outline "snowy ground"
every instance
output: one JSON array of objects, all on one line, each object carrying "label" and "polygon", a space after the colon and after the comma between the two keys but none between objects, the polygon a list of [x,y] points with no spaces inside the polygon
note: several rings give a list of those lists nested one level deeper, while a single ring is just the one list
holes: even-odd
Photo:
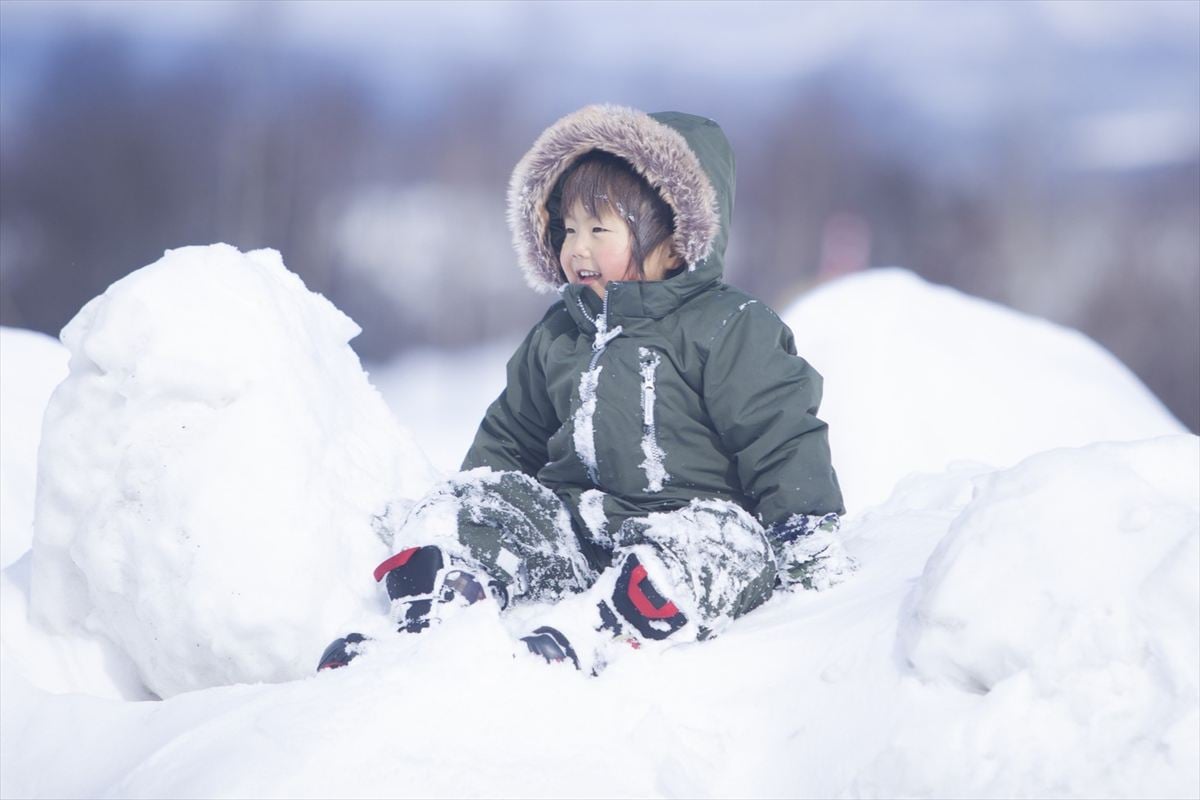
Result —
[{"label": "snowy ground", "polygon": [[839,280],[783,310],[802,351],[826,377],[826,416],[850,511],[843,533],[860,571],[833,590],[779,596],[711,642],[627,655],[596,679],[519,654],[507,622],[483,605],[420,637],[387,636],[348,669],[311,675],[321,645],[351,623],[370,626],[380,607],[368,574],[382,545],[375,530],[460,458],[486,405],[502,385],[508,342],[453,356],[420,354],[370,372],[410,439],[389,417],[346,345],[354,325],[292,278],[273,255],[217,248],[183,250],[115,286],[68,327],[72,375],[51,401],[40,461],[36,558],[31,557],[35,437],[50,388],[65,375],[66,349],[44,336],[6,329],[1,333],[3,569],[0,578],[0,792],[4,797],[377,796],[1200,796],[1200,447],[1124,367],[1080,335],[887,270]]}]

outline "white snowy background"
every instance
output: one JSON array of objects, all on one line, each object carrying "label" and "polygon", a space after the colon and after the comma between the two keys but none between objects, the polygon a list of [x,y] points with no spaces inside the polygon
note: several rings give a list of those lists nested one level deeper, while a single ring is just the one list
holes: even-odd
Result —
[{"label": "white snowy background", "polygon": [[594,679],[521,652],[508,625],[483,604],[420,636],[387,636],[345,670],[312,674],[322,647],[344,631],[378,629],[385,603],[369,572],[387,551],[376,531],[459,461],[487,404],[502,386],[509,341],[458,354],[418,353],[365,374],[348,343],[358,326],[287,271],[277,253],[217,246],[176,250],[116,283],[67,325],[62,341],[7,327],[0,332],[0,531],[0,792],[4,797],[493,796],[934,796],[1200,796],[1200,445],[1118,361],[1080,334],[925,282],[901,269],[873,270],[826,284],[782,311],[804,355],[826,376],[825,416],[848,505],[844,539],[860,570],[832,590],[780,595],[711,642],[631,653]]}]

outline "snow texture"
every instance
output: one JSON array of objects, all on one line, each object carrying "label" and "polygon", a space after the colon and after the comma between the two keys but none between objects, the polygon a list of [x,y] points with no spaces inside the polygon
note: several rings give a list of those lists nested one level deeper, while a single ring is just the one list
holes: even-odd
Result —
[{"label": "snow texture", "polygon": [[146,686],[160,696],[236,682],[288,680],[305,674],[332,633],[379,602],[365,576],[385,550],[372,531],[372,519],[390,504],[412,502],[431,483],[431,471],[407,434],[398,428],[347,344],[359,328],[325,299],[308,291],[274,251],[239,252],[225,245],[169,251],[161,260],[122,279],[84,307],[62,332],[71,355],[69,376],[56,390],[48,406],[41,451],[33,564],[32,610],[38,619],[60,633],[83,627],[115,643],[131,658]]},{"label": "snow texture", "polygon": [[6,567],[26,553],[31,545],[36,487],[36,471],[27,467],[36,463],[44,410],[53,390],[67,374],[68,352],[58,341],[40,333],[4,327],[0,329],[0,430],[3,436],[3,445],[0,449],[0,528],[4,533],[0,540],[0,567]]},{"label": "snow texture", "polygon": [[579,513],[593,541],[611,549],[613,545],[612,536],[607,532],[608,520],[607,515],[604,510],[604,501],[605,495],[601,490],[591,489],[582,493],[579,502]]},{"label": "snow texture", "polygon": [[1004,468],[1035,452],[1056,447],[1075,447],[1106,440],[1132,440],[1188,432],[1130,371],[1113,356],[1081,333],[944,287],[931,285],[901,269],[875,269],[821,286],[780,314],[794,332],[799,353],[825,377],[821,417],[829,423],[831,450],[849,511],[861,510],[886,500],[898,481],[911,472],[938,472],[957,460],[975,460]]},{"label": "snow texture", "polygon": [[597,404],[597,388],[602,366],[595,366],[581,374],[579,385],[580,404],[573,416],[573,439],[576,453],[586,468],[590,479],[594,483],[598,482],[598,469],[595,444],[594,420]]},{"label": "snow texture", "polygon": [[[1079,335],[889,270],[849,277],[811,294],[782,315],[797,332],[799,349],[824,375],[835,462],[852,507],[841,533],[858,571],[828,591],[782,593],[708,642],[627,651],[596,679],[543,663],[513,644],[541,609],[516,607],[502,618],[482,603],[425,635],[378,638],[347,670],[311,675],[314,660],[374,588],[370,508],[417,494],[424,462],[381,411],[345,343],[354,327],[263,255],[220,249],[177,252],[159,264],[116,286],[69,329],[73,371],[51,402],[43,439],[34,575],[26,552],[0,574],[0,797],[421,796],[890,797],[894,796],[1189,797],[1200,796],[1198,446],[1121,364]],[[144,702],[144,631],[157,629],[176,671],[242,681]],[[234,663],[292,651],[296,680],[273,684],[216,672],[212,653],[235,642]],[[4,388],[33,386],[52,370],[27,338],[4,333]],[[477,423],[450,406],[407,421],[431,440]],[[36,470],[16,448],[4,411],[3,480]],[[385,448],[420,477],[407,484],[385,463],[377,475],[359,469]],[[474,391],[472,371],[447,369],[446,395]],[[6,510],[2,532],[6,553],[29,539]],[[176,521],[203,545],[191,563],[180,558]],[[165,421],[173,413],[204,429],[194,440]],[[309,642],[281,647],[277,627],[293,638],[303,616]],[[176,628],[204,638],[185,657]],[[47,628],[45,610],[86,624]],[[70,576],[79,602],[63,601],[60,571]],[[356,443],[359,462],[340,455],[332,440]],[[139,489],[145,520],[126,511]],[[134,601],[145,608],[143,623],[126,613]]]},{"label": "snow texture", "polygon": [[966,756],[979,747],[989,754],[985,770],[974,759],[950,758],[963,766],[949,774],[955,794],[1022,794],[1024,775],[1065,776],[1071,794],[1172,794],[1182,788],[1167,778],[1200,755],[1200,629],[1196,626],[1200,587],[1195,575],[1200,557],[1200,439],[1182,436],[1131,444],[1097,444],[1082,449],[1049,451],[976,481],[973,496],[930,557],[908,603],[900,629],[901,648],[919,679],[980,696],[969,720],[959,720],[965,738],[928,742],[914,740],[900,745],[905,761],[915,765],[934,754]]}]

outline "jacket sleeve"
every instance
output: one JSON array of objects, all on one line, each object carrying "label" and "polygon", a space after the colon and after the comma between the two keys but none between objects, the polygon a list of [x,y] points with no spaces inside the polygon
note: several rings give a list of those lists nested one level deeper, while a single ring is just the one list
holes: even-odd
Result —
[{"label": "jacket sleeve", "polygon": [[508,362],[506,387],[488,409],[462,465],[463,470],[486,466],[498,471],[518,471],[534,477],[547,462],[547,441],[559,425],[548,394],[544,366],[541,361],[539,344],[546,330],[540,322],[528,335]]},{"label": "jacket sleeve", "polygon": [[844,514],[842,494],[831,461],[827,425],[816,416],[822,395],[822,376],[797,354],[792,333],[773,311],[757,301],[742,306],[725,323],[710,347],[703,374],[705,405],[727,452],[733,459],[742,488],[760,521],[767,527],[778,525],[794,515]]}]

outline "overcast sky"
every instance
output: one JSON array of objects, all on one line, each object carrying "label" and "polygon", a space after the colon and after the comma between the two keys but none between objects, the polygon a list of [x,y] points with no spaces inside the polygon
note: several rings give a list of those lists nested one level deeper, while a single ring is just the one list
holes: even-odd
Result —
[{"label": "overcast sky", "polygon": [[895,69],[915,70],[953,65],[966,72],[1011,60],[1016,54],[1050,44],[1058,48],[1112,52],[1144,45],[1195,52],[1200,28],[1200,3],[1178,0],[1015,2],[657,2],[653,3],[549,2],[323,2],[244,3],[221,0],[151,0],[35,2],[8,0],[0,4],[5,38],[44,37],[75,22],[112,26],[142,37],[189,39],[228,36],[233,29],[250,27],[254,35],[340,56],[374,71],[445,59],[528,59],[544,70],[558,64],[614,65],[625,71],[665,64],[702,74],[744,74],[768,77],[792,75],[839,59],[854,58],[879,62]]},{"label": "overcast sky", "polygon": [[705,92],[722,92],[767,105],[803,77],[833,68],[859,75],[863,92],[876,87],[942,127],[972,136],[1013,114],[1046,114],[1071,119],[1068,134],[1097,159],[1120,157],[1109,152],[1122,140],[1144,140],[1143,152],[1163,158],[1200,147],[1200,3],[1187,0],[988,2],[565,2],[315,2],[228,2],[224,0],[151,0],[34,2],[6,0],[0,4],[0,108],[10,126],[44,51],[65,32],[82,25],[126,33],[141,54],[164,59],[188,45],[228,41],[326,59],[359,73],[380,99],[401,98],[411,106],[431,100],[463,70],[517,66],[529,109],[544,117],[604,98],[652,107],[667,105],[703,109]]}]

